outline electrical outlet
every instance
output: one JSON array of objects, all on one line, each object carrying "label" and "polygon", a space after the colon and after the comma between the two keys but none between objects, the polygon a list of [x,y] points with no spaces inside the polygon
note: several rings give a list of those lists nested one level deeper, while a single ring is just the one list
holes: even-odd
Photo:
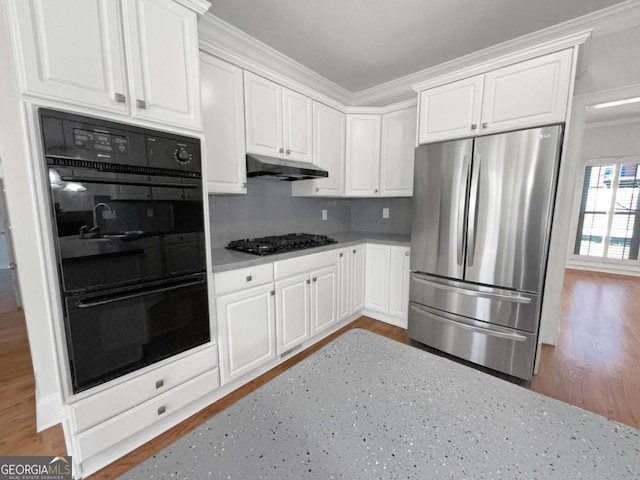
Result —
[{"label": "electrical outlet", "polygon": [[327,211],[328,210],[324,209],[322,211],[322,220],[327,220],[328,216],[327,215]]},{"label": "electrical outlet", "polygon": [[147,217],[152,217],[154,216],[154,212],[153,209],[149,208],[147,210]]},{"label": "electrical outlet", "polygon": [[382,215],[384,219],[388,219],[389,217],[389,208],[383,208],[383,210]]}]

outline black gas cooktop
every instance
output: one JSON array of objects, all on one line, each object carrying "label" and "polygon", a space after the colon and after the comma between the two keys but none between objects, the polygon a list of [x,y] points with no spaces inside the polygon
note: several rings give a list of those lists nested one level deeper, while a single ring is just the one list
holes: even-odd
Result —
[{"label": "black gas cooktop", "polygon": [[300,233],[294,233],[277,236],[271,236],[259,238],[238,240],[230,242],[227,248],[230,249],[256,255],[267,255],[296,250],[311,248],[329,244],[337,243],[335,240],[324,235],[319,235]]}]

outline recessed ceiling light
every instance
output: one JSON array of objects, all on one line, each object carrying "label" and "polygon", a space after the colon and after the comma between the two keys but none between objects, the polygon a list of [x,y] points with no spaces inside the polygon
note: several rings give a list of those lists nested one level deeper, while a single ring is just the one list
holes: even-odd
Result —
[{"label": "recessed ceiling light", "polygon": [[594,105],[590,108],[597,109],[607,108],[611,107],[623,105],[627,104],[640,102],[640,97],[636,97],[632,98],[626,99],[621,100],[603,103],[595,105]]}]

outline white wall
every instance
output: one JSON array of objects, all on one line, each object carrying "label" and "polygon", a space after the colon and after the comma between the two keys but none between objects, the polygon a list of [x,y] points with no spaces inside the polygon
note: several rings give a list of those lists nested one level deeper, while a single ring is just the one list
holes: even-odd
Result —
[{"label": "white wall", "polygon": [[640,155],[640,119],[635,119],[622,124],[593,127],[585,126],[582,142],[582,156],[584,159],[591,158],[614,157]]},{"label": "white wall", "polygon": [[0,0],[0,97],[0,155],[5,182],[7,205],[12,225],[12,237],[14,241],[15,258],[21,282],[22,297],[36,384],[36,399],[38,428],[42,429],[59,422],[61,417],[61,398],[59,378],[53,344],[53,334],[49,309],[49,298],[46,281],[43,248],[38,222],[33,213],[37,210],[31,163],[25,148],[25,121],[21,108],[8,26],[6,0]]},{"label": "white wall", "polygon": [[585,61],[586,71],[576,80],[571,118],[567,135],[567,149],[561,166],[548,265],[539,341],[543,343],[555,345],[557,340],[561,309],[561,301],[565,267],[567,263],[567,247],[571,233],[574,194],[576,182],[582,174],[582,166],[580,150],[582,144],[584,108],[591,98],[601,97],[601,101],[608,96],[615,98],[616,94],[615,90],[640,85],[640,26],[602,35],[596,30],[589,46]]}]

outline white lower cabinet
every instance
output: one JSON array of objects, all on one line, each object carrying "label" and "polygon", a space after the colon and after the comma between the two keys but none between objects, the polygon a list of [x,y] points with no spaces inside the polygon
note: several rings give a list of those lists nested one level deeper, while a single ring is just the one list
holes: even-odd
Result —
[{"label": "white lower cabinet", "polygon": [[310,275],[306,273],[275,282],[276,294],[277,345],[277,354],[279,355],[309,339],[310,335],[309,307],[310,297]]},{"label": "white lower cabinet", "polygon": [[313,336],[337,323],[337,268],[335,264],[326,268],[311,273],[311,301],[310,305],[311,315],[311,335]]},{"label": "white lower cabinet", "polygon": [[373,244],[366,244],[366,280],[365,309],[386,314],[406,320],[408,314],[409,288],[410,271],[409,266],[409,248],[405,247]]},{"label": "white lower cabinet", "polygon": [[410,280],[410,247],[391,246],[390,251],[389,290],[389,314],[393,316],[405,319],[408,318],[409,290]]},{"label": "white lower cabinet", "polygon": [[225,384],[255,369],[276,357],[276,346],[274,308],[274,287],[272,283],[217,297],[216,302],[217,317],[220,340],[221,368],[222,384]]},{"label": "white lower cabinet", "polygon": [[365,245],[359,245],[338,250],[338,266],[337,270],[338,284],[338,321],[344,320],[364,308],[365,288]]}]

